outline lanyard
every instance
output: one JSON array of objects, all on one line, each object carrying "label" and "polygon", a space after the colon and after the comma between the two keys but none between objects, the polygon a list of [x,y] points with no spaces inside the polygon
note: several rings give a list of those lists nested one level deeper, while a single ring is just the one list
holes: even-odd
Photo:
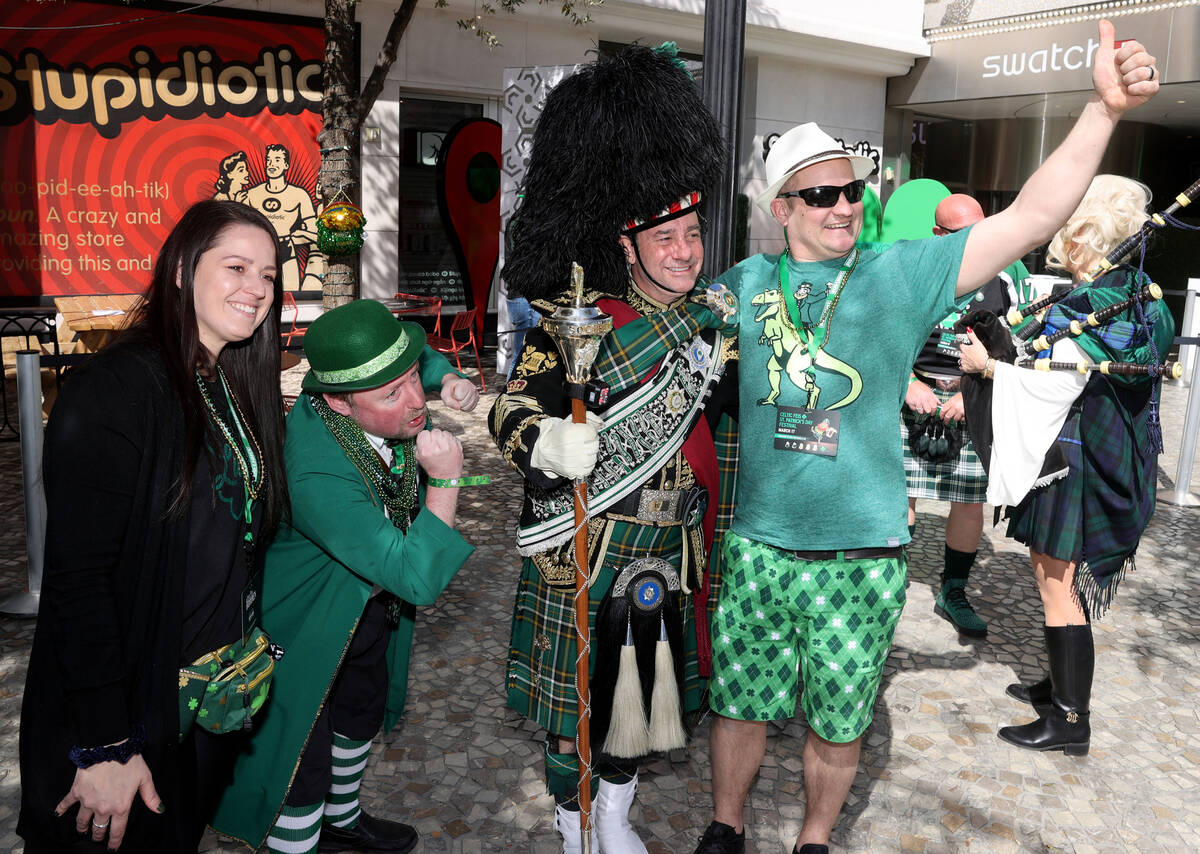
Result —
[{"label": "lanyard", "polygon": [[[854,248],[845,260],[833,285],[827,292],[825,304],[816,326],[810,327],[801,322],[795,297],[790,286],[790,273],[788,265],[789,251],[782,252],[779,259],[779,275],[780,287],[790,320],[795,330],[806,338],[806,352],[813,357],[822,348],[831,325],[833,310],[840,295],[855,267],[859,256],[858,249]],[[815,371],[810,364],[808,371],[811,375]]]}]

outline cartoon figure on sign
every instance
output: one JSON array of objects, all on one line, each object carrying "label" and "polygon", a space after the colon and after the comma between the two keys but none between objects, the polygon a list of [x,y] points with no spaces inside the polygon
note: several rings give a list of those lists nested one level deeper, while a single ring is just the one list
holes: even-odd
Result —
[{"label": "cartoon figure on sign", "polygon": [[316,212],[312,197],[302,186],[288,183],[287,174],[290,163],[290,153],[284,145],[270,143],[265,150],[265,169],[267,180],[251,188],[246,194],[245,203],[263,213],[274,226],[280,241],[283,263],[281,272],[285,290],[297,290],[300,283],[300,264],[298,253],[299,247],[314,247],[316,243]]},{"label": "cartoon figure on sign", "polygon": [[838,433],[838,429],[831,425],[828,418],[826,418],[811,427],[813,433],[819,440],[832,441]]},{"label": "cartoon figure on sign", "polygon": [[249,169],[246,155],[244,151],[237,151],[222,159],[219,163],[219,175],[215,183],[215,192],[213,198],[217,200],[225,200],[245,203],[247,194],[246,188],[249,184]]},{"label": "cartoon figure on sign", "polygon": [[[857,370],[828,353],[823,347],[818,348],[815,356],[809,353],[805,338],[797,331],[788,315],[788,310],[780,290],[772,287],[750,298],[751,305],[761,305],[753,320],[764,323],[759,344],[771,343],[772,353],[766,364],[770,391],[767,397],[758,400],[758,405],[776,405],[780,394],[782,377],[785,373],[794,385],[807,393],[805,408],[816,409],[822,388],[817,384],[815,367],[847,377],[851,387],[844,398],[827,408],[835,409],[852,403],[862,391],[862,379]],[[821,322],[829,284],[817,288],[811,283],[804,281],[795,293],[798,314],[806,331]]]}]

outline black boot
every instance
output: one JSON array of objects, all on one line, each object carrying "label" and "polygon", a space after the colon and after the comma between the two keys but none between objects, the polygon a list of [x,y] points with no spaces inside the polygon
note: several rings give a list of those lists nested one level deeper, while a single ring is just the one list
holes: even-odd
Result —
[{"label": "black boot", "polygon": [[1044,678],[1029,686],[1019,682],[1009,684],[1006,689],[1006,694],[1019,701],[1030,704],[1040,711],[1051,706],[1051,681],[1048,673]]},{"label": "black boot", "polygon": [[1029,724],[1001,728],[998,733],[1001,739],[1022,748],[1041,751],[1062,749],[1066,755],[1087,755],[1090,743],[1089,706],[1094,667],[1094,650],[1091,626],[1087,624],[1081,626],[1045,627],[1052,689],[1051,707],[1046,715]]}]

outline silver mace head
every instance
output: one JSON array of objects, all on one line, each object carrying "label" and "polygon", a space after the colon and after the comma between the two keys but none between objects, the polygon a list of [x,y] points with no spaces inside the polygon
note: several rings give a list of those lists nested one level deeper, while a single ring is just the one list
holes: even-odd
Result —
[{"label": "silver mace head", "polygon": [[583,298],[584,271],[577,263],[572,262],[571,278],[574,294],[573,304],[557,307],[553,315],[542,319],[540,325],[554,340],[561,354],[568,381],[575,384],[583,384],[587,382],[597,355],[600,341],[613,328],[612,318],[593,305],[585,304]]}]

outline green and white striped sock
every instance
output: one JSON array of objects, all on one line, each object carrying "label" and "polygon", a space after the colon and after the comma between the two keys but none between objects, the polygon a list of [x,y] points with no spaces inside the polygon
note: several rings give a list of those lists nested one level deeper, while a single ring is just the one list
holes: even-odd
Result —
[{"label": "green and white striped sock", "polygon": [[316,804],[296,807],[284,804],[266,842],[267,851],[271,854],[315,854],[318,846],[323,810],[323,804]]},{"label": "green and white striped sock", "polygon": [[362,741],[350,739],[335,732],[333,736],[332,753],[332,783],[324,805],[324,818],[326,822],[335,826],[349,829],[356,825],[361,812],[358,795],[369,756],[371,740]]}]

